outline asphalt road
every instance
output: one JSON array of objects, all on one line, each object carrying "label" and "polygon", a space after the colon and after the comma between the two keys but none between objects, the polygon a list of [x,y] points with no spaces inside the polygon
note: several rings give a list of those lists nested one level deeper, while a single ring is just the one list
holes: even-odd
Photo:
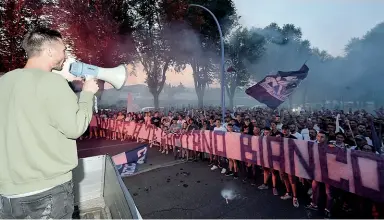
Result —
[{"label": "asphalt road", "polygon": [[[157,148],[151,148],[148,152],[148,156],[147,163],[138,167],[145,172],[124,179],[125,184],[133,197],[138,208],[143,218],[147,219],[182,218],[244,218],[308,218],[302,203],[300,208],[293,208],[291,200],[287,201],[283,201],[277,196],[273,196],[272,191],[268,190],[261,191],[256,187],[249,184],[244,184],[241,179],[235,180],[231,177],[226,177],[218,171],[211,171],[206,162],[189,162],[172,166],[166,166],[174,162],[173,155],[165,155],[158,152]],[[85,157],[106,154],[113,155],[133,149],[142,144],[134,142],[126,142],[106,140],[90,140],[78,141],[78,151],[79,157]],[[225,200],[221,195],[223,190],[230,190],[237,196],[227,204]],[[157,167],[162,167],[163,165],[168,167],[160,168],[146,172],[145,171]],[[261,174],[259,180],[257,185],[261,184],[262,178]]]},{"label": "asphalt road", "polygon": [[113,156],[114,155],[127,151],[131,150],[137,147],[142,145],[142,143],[133,142],[129,141],[124,141],[124,142],[116,140],[115,140],[93,139],[89,140],[87,140],[77,141],[78,153],[79,158],[89,157],[93,156],[102,155],[108,154]]},{"label": "asphalt road", "polygon": [[[211,219],[221,218],[308,218],[303,204],[298,208],[292,207],[292,200],[284,201],[277,196],[274,197],[271,190],[258,190],[257,187],[245,184],[239,179],[235,180],[231,177],[226,177],[218,171],[211,171],[205,162],[190,162],[151,171],[138,175],[125,178],[124,181],[133,197],[138,208],[143,218],[147,219],[182,218],[213,218]],[[227,204],[225,200],[221,195],[222,190],[233,190],[236,197]],[[262,182],[262,176],[260,175],[259,181]]]},{"label": "asphalt road", "polygon": [[[136,175],[124,178],[125,184],[131,193],[140,212],[145,219],[180,218],[289,218],[308,218],[308,213],[304,206],[310,201],[303,201],[302,196],[304,192],[299,193],[299,197],[300,207],[295,209],[292,205],[292,200],[285,201],[281,200],[279,196],[273,196],[271,190],[259,190],[255,187],[262,183],[262,176],[260,172],[256,186],[251,185],[242,183],[241,178],[235,180],[231,177],[226,177],[218,171],[211,171],[206,162],[189,162],[180,164],[181,161],[175,161],[172,154],[166,155],[159,152],[157,147],[147,149],[147,163],[139,165]],[[78,141],[78,152],[79,158],[107,154],[112,155],[131,150],[143,144],[134,142],[126,141],[125,142],[99,139],[95,140],[90,140]],[[227,204],[225,200],[221,195],[222,190],[230,190],[236,194],[236,198],[232,200]],[[312,218],[322,218],[321,213],[312,213]],[[280,196],[284,193],[280,191]]]}]

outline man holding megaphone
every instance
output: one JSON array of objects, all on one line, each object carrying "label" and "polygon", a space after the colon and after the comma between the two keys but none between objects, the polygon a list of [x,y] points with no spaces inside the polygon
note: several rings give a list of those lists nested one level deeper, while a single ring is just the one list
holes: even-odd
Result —
[{"label": "man holding megaphone", "polygon": [[0,219],[22,218],[72,218],[74,207],[74,199],[72,177],[72,171],[78,164],[76,140],[86,131],[92,117],[93,97],[99,88],[95,79],[91,77],[85,81],[78,99],[63,76],[52,72],[52,70],[62,70],[66,55],[66,49],[60,33],[54,30],[43,28],[38,28],[28,33],[24,38],[22,46],[26,52],[28,60],[24,68],[11,71],[0,78],[0,132]]}]

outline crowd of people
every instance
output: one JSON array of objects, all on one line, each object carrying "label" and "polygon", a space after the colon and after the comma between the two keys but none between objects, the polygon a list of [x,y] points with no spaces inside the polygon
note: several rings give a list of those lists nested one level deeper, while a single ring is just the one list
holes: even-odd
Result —
[{"label": "crowd of people", "polygon": [[[88,130],[81,139],[92,138],[103,138],[111,140],[131,140],[135,138],[127,134],[101,129],[98,125],[101,118],[111,118],[124,121],[133,121],[137,123],[149,123],[170,133],[179,133],[197,130],[218,130],[226,132],[239,132],[250,135],[259,136],[270,136],[290,138],[315,142],[322,144],[327,143],[329,147],[335,147],[369,152],[380,155],[384,150],[382,146],[384,140],[380,139],[380,146],[374,145],[375,137],[382,137],[384,119],[380,117],[375,117],[363,110],[346,112],[338,110],[328,110],[291,112],[285,109],[273,110],[261,108],[253,109],[240,109],[236,111],[227,111],[224,124],[222,122],[220,109],[211,108],[207,109],[174,110],[163,112],[125,113],[124,109],[120,110],[103,110],[98,113],[94,114]],[[382,205],[360,196],[343,191],[330,185],[300,178],[269,168],[260,167],[255,164],[247,163],[229,158],[223,158],[182,148],[178,150],[176,147],[159,143],[150,143],[158,146],[161,153],[168,154],[173,151],[175,158],[191,161],[208,160],[211,171],[219,170],[223,176],[231,176],[235,179],[241,178],[243,182],[255,186],[257,179],[262,178],[263,184],[256,186],[260,190],[272,189],[272,194],[284,200],[291,200],[294,207],[299,207],[302,203],[310,210],[322,212],[327,219],[340,214],[362,218],[368,217],[375,218],[384,217],[380,212]]]}]

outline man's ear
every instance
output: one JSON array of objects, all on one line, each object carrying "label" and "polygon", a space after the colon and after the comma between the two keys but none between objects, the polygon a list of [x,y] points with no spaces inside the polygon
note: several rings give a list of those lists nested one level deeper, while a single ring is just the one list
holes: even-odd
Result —
[{"label": "man's ear", "polygon": [[47,48],[46,52],[49,57],[52,57],[53,56],[51,48]]}]

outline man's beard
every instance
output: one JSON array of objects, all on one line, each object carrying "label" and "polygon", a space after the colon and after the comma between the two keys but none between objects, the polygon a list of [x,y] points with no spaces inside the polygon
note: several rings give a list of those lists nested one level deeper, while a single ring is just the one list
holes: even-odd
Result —
[{"label": "man's beard", "polygon": [[57,66],[53,68],[53,70],[60,71],[62,71],[63,67],[64,66]]},{"label": "man's beard", "polygon": [[62,71],[64,65],[64,61],[61,61],[57,63],[57,64],[53,69],[57,71]]}]

